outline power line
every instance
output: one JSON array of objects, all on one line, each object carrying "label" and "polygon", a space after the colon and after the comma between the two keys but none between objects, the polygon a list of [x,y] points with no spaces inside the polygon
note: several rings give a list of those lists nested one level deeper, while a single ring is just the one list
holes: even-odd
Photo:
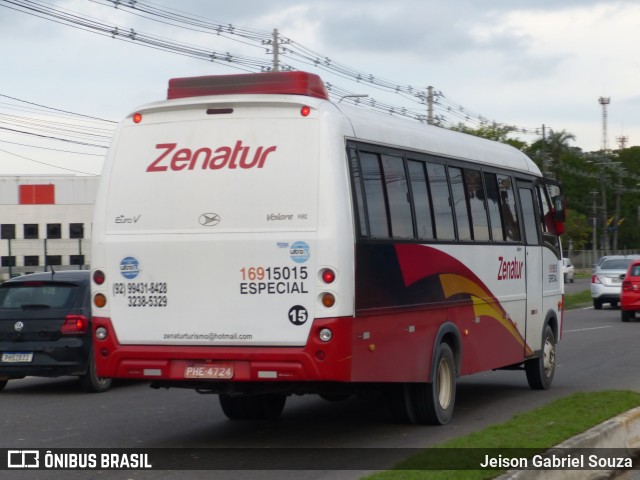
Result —
[{"label": "power line", "polygon": [[113,121],[91,116],[86,115],[56,108],[43,105],[3,94],[0,94],[0,97],[2,97],[17,101],[23,103],[35,106],[46,109],[60,112],[73,115],[74,116],[92,119],[110,123],[118,123]]},{"label": "power line", "polygon": [[32,159],[31,158],[1,149],[0,148],[0,152],[2,152],[14,156],[24,159],[28,161],[55,168],[85,175],[96,176],[96,174],[91,173],[72,169],[55,165],[40,161]]},{"label": "power line", "polygon": [[93,156],[104,157],[104,154],[98,154],[83,152],[59,149],[28,144],[21,143],[4,140],[0,140],[0,143],[4,143],[32,148],[42,149],[52,151],[81,155]]},{"label": "power line", "polygon": [[[223,35],[238,42],[237,37],[259,43],[263,46],[271,44],[275,50],[270,32],[242,29],[229,24],[225,24],[177,10],[164,8],[146,0],[91,0],[96,3],[109,5],[145,18],[179,27]],[[427,97],[424,88],[398,83],[348,66],[322,55],[287,37],[280,37],[281,45],[278,49],[279,53],[303,64],[329,72],[339,77],[398,95],[422,106],[427,106]],[[481,127],[489,124],[504,125],[517,133],[539,135],[539,128],[523,127],[508,125],[487,118],[464,107],[448,98],[441,91],[436,91],[433,97],[433,106],[438,112],[435,123],[442,126],[456,126],[455,120]],[[423,116],[405,107],[386,105],[382,107],[373,107],[378,110],[400,112],[408,112],[407,116],[423,121]],[[290,65],[283,69],[293,69]],[[453,121],[447,117],[453,117]]]},{"label": "power line", "polygon": [[[161,6],[145,0],[91,0],[96,4],[112,7],[139,17],[166,25],[219,36],[265,51],[265,46],[272,45],[280,54],[304,65],[329,72],[338,77],[397,95],[423,107],[427,107],[427,96],[424,88],[398,83],[350,67],[318,53],[286,37],[280,37],[274,40],[269,32],[239,28],[230,24],[225,24],[177,10]],[[248,72],[271,70],[271,61],[208,49],[148,34],[132,28],[110,25],[96,19],[40,1],[18,0],[0,0],[14,6],[9,8],[65,25],[121,40],[181,55],[226,65]],[[452,101],[440,91],[435,91],[432,106],[437,112],[434,123],[446,127],[454,127],[466,123],[479,127],[487,125],[505,126],[516,132],[526,134],[539,134],[539,129],[508,125],[491,120]],[[421,121],[427,121],[422,111],[378,101],[370,97],[366,102],[350,102],[392,114],[406,116]],[[333,95],[353,97],[354,93],[328,83]],[[293,65],[281,65],[282,70],[294,70]],[[276,47],[274,41],[281,42]]]}]

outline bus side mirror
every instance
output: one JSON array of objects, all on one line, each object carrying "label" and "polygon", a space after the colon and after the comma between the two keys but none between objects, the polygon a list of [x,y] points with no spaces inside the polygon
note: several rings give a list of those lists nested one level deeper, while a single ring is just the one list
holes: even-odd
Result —
[{"label": "bus side mirror", "polygon": [[552,200],[554,205],[555,221],[562,222],[566,221],[566,216],[564,200],[563,196],[554,196]]}]

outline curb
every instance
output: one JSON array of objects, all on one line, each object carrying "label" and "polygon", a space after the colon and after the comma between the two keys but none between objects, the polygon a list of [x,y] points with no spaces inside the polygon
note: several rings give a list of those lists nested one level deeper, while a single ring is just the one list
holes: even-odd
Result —
[{"label": "curb", "polygon": [[[640,407],[636,407],[563,442],[547,452],[551,452],[555,449],[614,449],[627,450],[627,457],[633,457],[638,454],[629,450],[640,448]],[[619,470],[614,469],[608,470],[585,470],[556,469],[552,470],[511,470],[496,479],[502,480],[592,480],[609,478]]]}]

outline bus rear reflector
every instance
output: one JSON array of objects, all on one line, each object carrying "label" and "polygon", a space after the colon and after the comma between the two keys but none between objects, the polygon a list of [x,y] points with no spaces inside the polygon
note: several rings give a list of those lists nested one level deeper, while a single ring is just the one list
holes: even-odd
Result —
[{"label": "bus rear reflector", "polygon": [[211,95],[240,94],[279,94],[302,95],[328,100],[329,96],[321,79],[318,75],[299,71],[289,71],[287,72],[271,72],[251,74],[241,74],[191,77],[170,79],[167,98],[174,99]]}]

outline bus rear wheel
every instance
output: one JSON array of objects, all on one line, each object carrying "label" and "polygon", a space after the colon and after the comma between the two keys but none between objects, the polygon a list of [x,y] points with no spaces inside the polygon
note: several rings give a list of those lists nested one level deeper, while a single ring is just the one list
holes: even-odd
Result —
[{"label": "bus rear wheel", "polygon": [[556,364],[555,351],[555,337],[551,328],[547,325],[544,331],[544,337],[542,353],[538,358],[525,361],[525,369],[527,378],[530,388],[537,390],[545,390],[550,388],[554,376]]},{"label": "bus rear wheel", "polygon": [[456,391],[456,370],[454,357],[451,347],[446,343],[442,343],[438,348],[433,378],[431,383],[407,383],[396,386],[392,392],[391,401],[391,408],[395,420],[401,423],[441,425],[449,423],[452,418]]},{"label": "bus rear wheel", "polygon": [[247,395],[232,396],[227,394],[220,394],[219,397],[220,404],[224,414],[230,419],[235,420],[266,420],[275,419],[279,417],[283,410],[286,402],[286,395],[282,394],[269,394]]}]

